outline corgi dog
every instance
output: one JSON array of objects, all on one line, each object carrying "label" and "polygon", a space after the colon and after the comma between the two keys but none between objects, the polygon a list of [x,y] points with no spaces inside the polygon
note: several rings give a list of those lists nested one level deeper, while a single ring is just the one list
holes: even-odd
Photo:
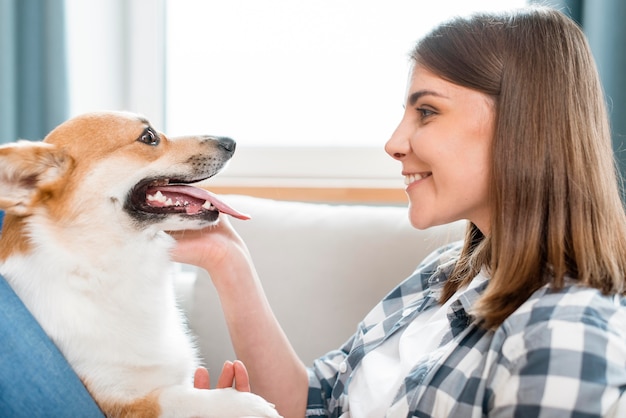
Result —
[{"label": "corgi dog", "polygon": [[230,389],[201,390],[193,388],[193,374],[199,363],[198,355],[177,305],[170,272],[172,264],[169,253],[175,242],[165,231],[205,228],[218,222],[220,212],[242,219],[246,217],[197,185],[220,171],[235,152],[235,142],[228,138],[205,136],[168,137],[154,129],[144,117],[124,112],[100,112],[78,116],[58,126],[41,142],[20,141],[0,147],[0,210],[6,211],[0,240],[0,271],[70,363],[105,415],[139,417],[279,417],[274,407],[259,396]]}]

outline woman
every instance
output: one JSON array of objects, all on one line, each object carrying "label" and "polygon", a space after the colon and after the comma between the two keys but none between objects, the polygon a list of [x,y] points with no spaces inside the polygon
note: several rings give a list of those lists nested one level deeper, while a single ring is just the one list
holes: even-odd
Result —
[{"label": "woman", "polygon": [[603,416],[618,413],[622,393],[626,388],[626,301],[624,297],[626,269],[626,221],[620,200],[602,91],[591,54],[580,28],[556,10],[532,8],[509,14],[483,15],[455,19],[439,26],[417,44],[411,56],[413,65],[403,118],[384,149],[402,165],[409,201],[409,216],[413,227],[424,228],[463,219],[469,220],[464,243],[445,246],[423,261],[412,276],[399,285],[362,321],[353,337],[338,350],[323,356],[308,370],[297,357],[272,314],[244,243],[226,221],[211,232],[181,234],[175,253],[177,260],[207,268],[219,294],[237,355],[247,365],[253,390],[273,403],[285,417],[320,416],[368,417],[397,416]]}]

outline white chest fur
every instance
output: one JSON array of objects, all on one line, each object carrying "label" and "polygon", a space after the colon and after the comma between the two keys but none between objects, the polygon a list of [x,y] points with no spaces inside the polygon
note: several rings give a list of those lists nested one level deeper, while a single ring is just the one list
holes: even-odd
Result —
[{"label": "white chest fur", "polygon": [[[114,247],[104,247],[96,242],[82,243],[80,238],[71,243],[50,244],[45,238],[50,235],[38,230],[38,239],[32,254],[11,256],[0,267],[2,273],[82,378],[89,376],[89,385],[94,388],[105,388],[108,393],[115,392],[121,397],[135,398],[144,394],[136,393],[137,389],[154,385],[155,380],[164,379],[163,385],[189,383],[197,363],[196,355],[187,332],[183,315],[176,306],[173,285],[169,272],[171,264],[167,253],[171,244],[169,237],[157,234],[149,239],[140,239]],[[152,380],[147,386],[131,379],[120,382],[119,374]],[[144,368],[147,373],[124,373],[124,368]],[[163,367],[170,369],[169,373],[162,373]],[[162,371],[150,374],[151,369]]]}]

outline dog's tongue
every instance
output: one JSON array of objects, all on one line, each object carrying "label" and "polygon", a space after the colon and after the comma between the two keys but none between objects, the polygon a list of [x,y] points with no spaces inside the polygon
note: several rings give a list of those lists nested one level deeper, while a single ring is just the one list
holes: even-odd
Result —
[{"label": "dog's tongue", "polygon": [[171,184],[167,185],[150,187],[147,192],[150,195],[160,192],[171,199],[173,203],[183,201],[187,203],[195,198],[198,203],[187,207],[187,213],[195,213],[201,211],[200,207],[208,208],[207,203],[213,205],[218,211],[242,220],[249,220],[250,216],[242,213],[231,207],[218,198],[216,194],[200,188],[183,184]]}]

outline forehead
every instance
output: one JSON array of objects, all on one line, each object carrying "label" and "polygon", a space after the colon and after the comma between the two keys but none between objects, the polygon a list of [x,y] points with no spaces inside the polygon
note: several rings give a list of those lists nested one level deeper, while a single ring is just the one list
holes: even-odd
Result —
[{"label": "forehead", "polygon": [[128,146],[132,146],[142,134],[150,125],[146,119],[132,114],[117,113],[95,113],[78,116],[58,126],[46,137],[44,141],[61,147],[68,154],[78,161],[87,161],[101,158],[105,155],[111,154]]},{"label": "forehead", "polygon": [[476,90],[461,86],[446,80],[420,65],[415,65],[410,72],[406,95],[406,101],[409,106],[413,106],[421,97],[435,98],[444,101],[463,103],[467,104],[479,102],[485,102],[491,106],[494,102],[492,97]]},{"label": "forehead", "polygon": [[407,88],[407,99],[414,93],[420,91],[428,91],[443,96],[450,96],[450,93],[454,92],[455,88],[462,88],[450,82],[449,82],[422,66],[416,65],[410,70]]},{"label": "forehead", "polygon": [[60,125],[56,128],[46,137],[45,141],[51,143],[68,145],[75,142],[108,141],[108,140],[137,137],[149,126],[149,122],[144,118],[133,114],[118,112],[120,113],[95,113],[78,116]]}]

